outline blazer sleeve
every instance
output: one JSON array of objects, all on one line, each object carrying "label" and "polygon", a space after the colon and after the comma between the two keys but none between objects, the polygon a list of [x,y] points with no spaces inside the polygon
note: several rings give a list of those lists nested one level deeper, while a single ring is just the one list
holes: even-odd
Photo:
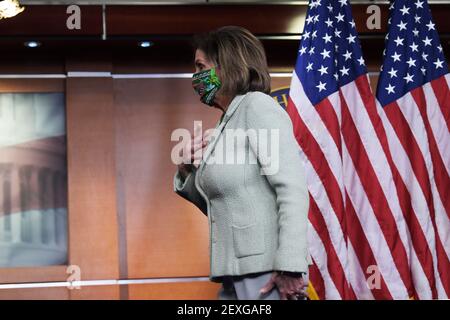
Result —
[{"label": "blazer sleeve", "polygon": [[[249,144],[256,156],[262,171],[275,192],[278,211],[279,235],[279,244],[274,263],[274,270],[296,272],[307,272],[311,259],[308,251],[307,238],[309,199],[302,157],[300,151],[299,146],[294,136],[292,123],[288,114],[271,96],[256,91],[253,98],[246,108],[246,119],[247,129],[266,129],[267,142],[269,146],[268,151],[258,147],[258,142],[253,135],[249,134]],[[271,130],[279,135],[279,139],[271,140]],[[264,135],[262,130],[260,134]]]},{"label": "blazer sleeve", "polygon": [[206,202],[201,195],[195,186],[195,180],[196,168],[183,180],[178,170],[176,172],[174,176],[174,191],[182,197],[189,201],[195,205],[207,216],[207,206]]}]

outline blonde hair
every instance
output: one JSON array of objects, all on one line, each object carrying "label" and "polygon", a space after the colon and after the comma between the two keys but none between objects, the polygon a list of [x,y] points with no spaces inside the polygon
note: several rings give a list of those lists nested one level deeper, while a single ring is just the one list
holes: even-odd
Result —
[{"label": "blonde hair", "polygon": [[203,51],[209,60],[219,66],[220,70],[222,84],[221,91],[224,94],[231,95],[244,94],[250,91],[260,91],[269,94],[271,90],[270,78],[265,51],[261,41],[254,36],[251,32],[244,28],[236,26],[225,26],[216,30],[203,34],[195,35],[193,41],[194,50],[199,49]]}]

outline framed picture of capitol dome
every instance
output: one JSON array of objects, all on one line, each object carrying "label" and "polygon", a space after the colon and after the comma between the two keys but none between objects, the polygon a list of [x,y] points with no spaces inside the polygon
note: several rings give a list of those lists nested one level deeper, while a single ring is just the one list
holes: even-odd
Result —
[{"label": "framed picture of capitol dome", "polygon": [[64,93],[30,93],[0,93],[0,268],[29,267],[63,265],[67,263],[67,162],[65,100]]}]

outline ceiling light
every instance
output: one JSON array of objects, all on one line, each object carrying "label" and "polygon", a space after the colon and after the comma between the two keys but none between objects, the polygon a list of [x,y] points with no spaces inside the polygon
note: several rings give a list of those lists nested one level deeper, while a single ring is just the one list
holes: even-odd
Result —
[{"label": "ceiling light", "polygon": [[153,42],[149,41],[143,41],[139,43],[139,46],[143,48],[147,48],[152,46],[153,44]]},{"label": "ceiling light", "polygon": [[29,42],[25,42],[24,44],[26,47],[33,48],[39,47],[41,44],[40,42],[34,41],[27,41]]},{"label": "ceiling light", "polygon": [[0,20],[5,18],[9,18],[13,17],[22,12],[25,8],[20,6],[20,3],[16,0],[3,0],[5,1],[0,1]]}]

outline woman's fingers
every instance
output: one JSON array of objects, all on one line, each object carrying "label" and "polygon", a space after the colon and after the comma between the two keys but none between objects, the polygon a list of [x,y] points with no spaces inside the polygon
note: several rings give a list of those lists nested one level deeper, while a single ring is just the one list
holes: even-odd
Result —
[{"label": "woman's fingers", "polygon": [[302,278],[298,278],[300,279],[296,279],[295,287],[295,291],[298,292],[302,292],[304,290],[304,286]]},{"label": "woman's fingers", "polygon": [[191,161],[195,161],[193,163],[198,165],[201,160],[203,157],[203,149],[208,145],[210,137],[212,136],[212,131],[208,130],[203,136],[199,134],[192,139],[191,146],[190,155],[191,153]]},{"label": "woman's fingers", "polygon": [[201,136],[197,136],[192,139],[191,138],[190,145],[192,154],[193,153],[198,149],[198,146],[202,144],[203,140]]},{"label": "woman's fingers", "polygon": [[202,152],[201,152],[207,144],[205,141],[200,141],[193,144],[192,149],[192,155],[196,154],[201,156],[202,154]]},{"label": "woman's fingers", "polygon": [[204,147],[203,142],[199,142],[201,143],[197,143],[192,146],[191,151],[191,155],[198,155],[200,153],[201,155],[200,150],[202,150]]},{"label": "woman's fingers", "polygon": [[297,300],[306,298],[305,286],[303,278],[298,277],[282,276],[278,276],[276,279],[276,284],[280,293],[280,298],[282,299]]},{"label": "woman's fingers", "polygon": [[182,156],[184,164],[192,164],[196,167],[198,167],[200,162],[203,157],[203,150],[208,144],[210,139],[214,132],[214,129],[207,130],[202,136],[201,126],[197,124],[194,128],[194,133],[191,133],[191,138],[185,144],[182,150]]},{"label": "woman's fingers", "polygon": [[298,279],[291,277],[283,277],[283,285],[286,289],[288,294],[294,293],[296,290],[296,280]]},{"label": "woman's fingers", "polygon": [[272,290],[275,286],[275,282],[273,278],[271,278],[266,284],[265,286],[260,289],[260,294],[265,294]]},{"label": "woman's fingers", "polygon": [[201,133],[202,126],[201,126],[200,122],[193,122],[195,123],[194,130],[194,135],[197,135]]},{"label": "woman's fingers", "polygon": [[210,129],[206,131],[205,132],[203,136],[203,140],[209,142],[211,137],[214,135],[215,131],[215,129]]}]

